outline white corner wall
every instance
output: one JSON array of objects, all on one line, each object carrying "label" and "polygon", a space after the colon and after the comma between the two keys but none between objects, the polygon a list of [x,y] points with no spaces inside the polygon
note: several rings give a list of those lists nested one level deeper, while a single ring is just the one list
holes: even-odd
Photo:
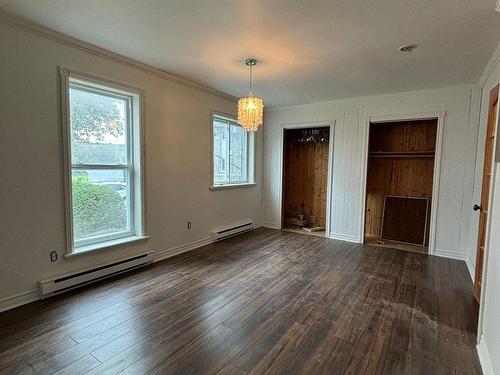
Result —
[{"label": "white corner wall", "polygon": [[[479,340],[478,351],[485,375],[500,374],[500,152],[499,139],[497,139],[495,161],[493,165],[494,173],[492,178],[491,195],[489,211],[490,222],[488,231],[483,273],[483,277],[478,334]],[[482,100],[480,122],[480,142],[484,142],[488,117],[488,106],[491,89],[500,83],[500,42],[481,79],[482,89]],[[475,255],[477,239],[471,242],[470,256],[475,260]],[[482,169],[484,155],[478,153],[478,163]],[[475,192],[476,200],[480,198],[480,182]],[[497,112],[497,124],[500,124],[499,112]],[[497,136],[499,130],[497,125]],[[477,237],[477,227],[475,231]]]},{"label": "white corner wall", "polygon": [[435,248],[435,254],[468,261],[469,243],[472,213],[472,201],[475,175],[478,127],[480,90],[478,86],[461,86],[441,89],[409,92],[333,101],[295,106],[272,108],[266,112],[264,128],[264,169],[263,224],[272,227],[279,227],[281,218],[280,208],[281,196],[280,186],[281,166],[281,137],[283,124],[292,123],[304,123],[318,121],[335,121],[334,140],[333,175],[330,237],[337,239],[362,242],[363,185],[365,140],[367,136],[367,124],[366,119],[370,116],[418,116],[425,113],[445,112],[437,216],[437,228]]},{"label": "white corner wall", "polygon": [[[0,284],[0,307],[25,302],[36,297],[36,287],[39,280],[99,264],[148,250],[163,251],[191,247],[209,239],[211,229],[251,219],[258,222],[260,218],[261,195],[262,133],[258,131],[256,149],[257,187],[214,191],[209,190],[210,160],[210,114],[212,110],[234,114],[237,105],[233,100],[166,79],[145,70],[108,58],[75,45],[71,45],[4,22],[0,19],[0,241],[1,261]],[[65,239],[63,197],[63,168],[59,94],[58,65],[140,88],[145,92],[146,167],[146,229],[151,238],[141,243],[65,259]],[[51,250],[58,251],[59,260],[52,264],[48,258]],[[192,229],[188,230],[185,223],[192,219]]]}]

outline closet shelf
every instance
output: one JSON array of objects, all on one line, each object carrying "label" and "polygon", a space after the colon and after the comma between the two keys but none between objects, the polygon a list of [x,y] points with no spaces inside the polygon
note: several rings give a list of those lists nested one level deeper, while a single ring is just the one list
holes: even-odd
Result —
[{"label": "closet shelf", "polygon": [[417,151],[393,152],[377,151],[373,151],[369,153],[369,157],[382,158],[435,158],[435,151]]}]

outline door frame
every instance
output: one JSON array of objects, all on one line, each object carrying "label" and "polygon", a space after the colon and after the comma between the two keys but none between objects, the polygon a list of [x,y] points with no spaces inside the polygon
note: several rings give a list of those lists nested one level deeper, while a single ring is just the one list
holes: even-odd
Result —
[{"label": "door frame", "polygon": [[333,153],[335,120],[326,120],[322,121],[311,121],[291,123],[281,123],[280,138],[279,142],[280,146],[280,162],[279,185],[279,210],[280,214],[279,223],[279,228],[283,229],[284,220],[283,219],[283,189],[284,159],[284,138],[285,130],[294,129],[301,129],[325,127],[329,127],[329,146],[327,170],[327,192],[326,211],[325,236],[330,238],[331,214],[331,195],[333,183]]},{"label": "door frame", "polygon": [[364,122],[364,140],[362,160],[363,166],[361,177],[361,201],[364,202],[360,206],[359,238],[361,243],[365,243],[366,197],[367,181],[370,126],[371,123],[389,123],[407,121],[413,121],[437,119],[436,140],[436,145],[433,176],[433,182],[429,231],[429,237],[428,254],[431,255],[435,254],[436,233],[440,180],[440,172],[442,161],[442,154],[445,111],[439,112],[431,112],[408,114],[374,114],[366,116]]},{"label": "door frame", "polygon": [[[481,276],[481,286],[480,295],[475,297],[479,298],[479,304],[481,307],[485,292],[487,267],[486,268],[489,258],[489,245],[492,217],[491,212],[492,212],[494,196],[494,185],[496,177],[496,156],[499,131],[498,127],[500,124],[500,83],[498,83],[489,91],[489,95],[486,121],[485,146],[483,152],[486,148],[486,138],[488,134],[488,129],[490,117],[490,110],[493,93],[496,91],[497,101],[495,115],[494,131],[495,137],[492,151],[492,155],[490,171],[490,180],[488,192],[488,206],[486,207],[487,213],[488,211],[484,232],[485,240]],[[476,289],[476,277],[478,270],[478,266],[477,262],[479,246],[479,239],[480,235],[478,231],[476,238],[474,275],[470,275],[473,279],[473,288]],[[484,166],[487,161],[483,158],[481,178],[481,193],[478,201],[482,201],[482,192],[484,173]],[[478,227],[480,224],[480,220],[478,220]],[[480,322],[482,317],[480,312]]]},{"label": "door frame", "polygon": [[[497,177],[497,165],[500,162],[495,160],[496,158],[497,146],[500,122],[500,81],[489,92],[491,96],[491,92],[498,87],[499,95],[496,113],[496,137],[493,152],[493,158],[491,168],[491,177],[489,190],[488,215],[485,232],[485,248],[483,260],[482,283],[479,304],[479,311],[477,335],[478,347],[480,347],[483,334],[485,305],[485,298],[487,286],[487,279],[490,250],[490,240],[492,220],[492,215],[491,215],[493,204],[495,198],[494,189],[494,182]],[[487,131],[489,112],[489,99],[488,102],[488,109],[486,121],[486,133]],[[484,168],[484,159],[483,162],[483,166],[482,171]],[[481,180],[481,189],[482,187],[482,178]],[[476,244],[476,253],[477,251],[477,242]],[[477,269],[477,263],[474,268]],[[473,278],[473,284],[475,281]]]}]

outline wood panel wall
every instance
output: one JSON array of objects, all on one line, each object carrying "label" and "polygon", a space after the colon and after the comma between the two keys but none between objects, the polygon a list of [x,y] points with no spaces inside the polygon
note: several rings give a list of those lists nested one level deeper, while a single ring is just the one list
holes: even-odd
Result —
[{"label": "wood panel wall", "polygon": [[376,124],[370,124],[369,158],[368,162],[365,225],[365,234],[371,236],[379,236],[382,222],[384,199],[385,195],[432,198],[435,147],[436,143],[437,120],[424,120],[418,121]]},{"label": "wood panel wall", "polygon": [[302,214],[306,217],[312,215],[317,217],[316,226],[326,226],[326,218],[327,182],[328,170],[328,155],[329,147],[328,142],[318,143],[299,144],[293,141],[295,138],[300,136],[300,130],[286,130],[284,142],[283,214]]},{"label": "wood panel wall", "polygon": [[369,150],[372,152],[413,152],[425,152],[423,151],[435,152],[436,142],[437,122],[436,118],[431,120],[407,121],[402,122],[380,123],[370,124],[370,136]]}]

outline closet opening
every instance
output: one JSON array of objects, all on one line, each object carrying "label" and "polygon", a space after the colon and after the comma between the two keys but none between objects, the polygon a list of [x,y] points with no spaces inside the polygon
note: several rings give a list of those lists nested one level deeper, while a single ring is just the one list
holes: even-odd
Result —
[{"label": "closet opening", "polygon": [[285,129],[283,143],[283,170],[282,199],[282,229],[300,233],[325,237],[326,224],[329,157],[330,127],[319,127],[315,128]]},{"label": "closet opening", "polygon": [[370,123],[369,134],[369,144],[365,210],[365,232],[364,243],[369,245],[394,248],[428,254],[432,195],[437,133],[437,119],[422,120],[380,123]]}]

